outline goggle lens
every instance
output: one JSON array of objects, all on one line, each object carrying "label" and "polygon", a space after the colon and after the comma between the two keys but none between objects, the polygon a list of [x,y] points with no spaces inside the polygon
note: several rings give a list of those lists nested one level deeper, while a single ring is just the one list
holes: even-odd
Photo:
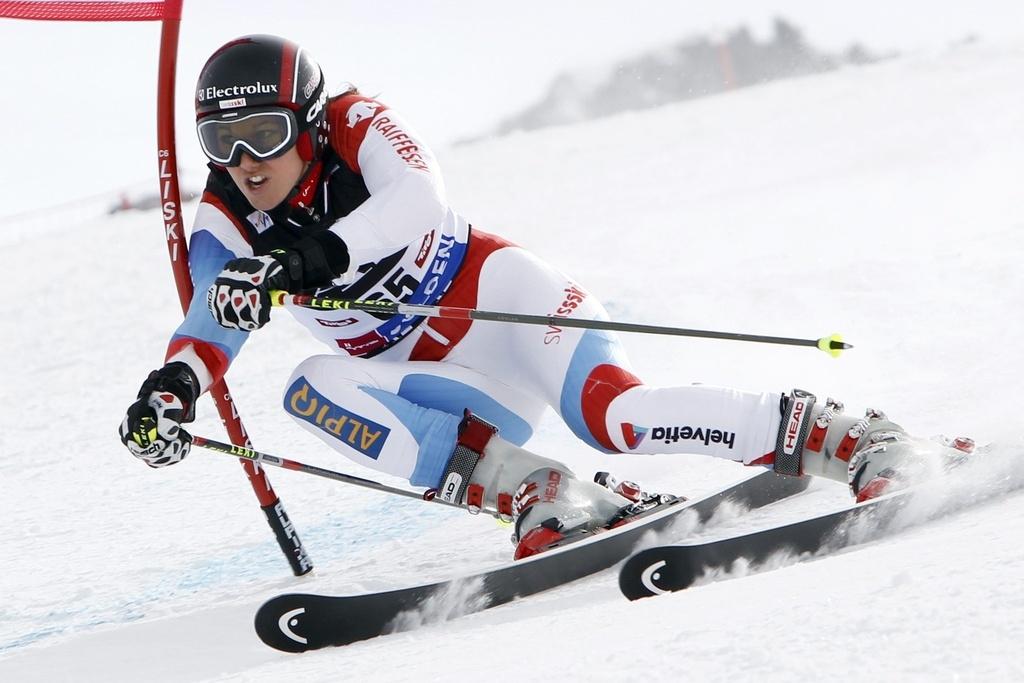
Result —
[{"label": "goggle lens", "polygon": [[236,117],[208,118],[198,122],[197,129],[201,146],[207,157],[215,163],[227,166],[237,166],[241,161],[241,154],[243,150],[258,159],[271,159],[285,153],[296,141],[298,136],[294,116],[290,110],[278,110],[254,112]]}]

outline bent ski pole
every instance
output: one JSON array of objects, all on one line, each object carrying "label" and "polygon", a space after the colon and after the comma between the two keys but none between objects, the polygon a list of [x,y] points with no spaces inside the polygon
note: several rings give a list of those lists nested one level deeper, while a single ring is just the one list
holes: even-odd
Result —
[{"label": "bent ski pole", "polygon": [[854,348],[850,344],[843,342],[841,335],[835,334],[817,339],[804,339],[691,329],[609,321],[568,318],[549,315],[538,315],[498,312],[456,307],[409,304],[377,300],[354,300],[323,298],[307,295],[294,295],[279,290],[270,292],[274,307],[288,305],[317,310],[335,310],[342,309],[384,314],[398,314],[449,319],[463,319],[601,330],[728,340],[815,347],[837,358],[843,350]]},{"label": "bent ski pole", "polygon": [[462,509],[459,505],[435,498],[436,490],[429,489],[421,493],[414,491],[390,486],[366,479],[276,456],[243,447],[217,441],[200,436],[192,436],[192,445],[213,451],[233,456],[241,459],[314,475],[362,487],[402,496]]}]

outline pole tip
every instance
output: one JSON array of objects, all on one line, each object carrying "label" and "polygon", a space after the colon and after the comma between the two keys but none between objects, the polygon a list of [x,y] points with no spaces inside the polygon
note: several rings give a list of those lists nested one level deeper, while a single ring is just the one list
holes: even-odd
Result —
[{"label": "pole tip", "polygon": [[836,333],[826,337],[820,338],[817,342],[817,348],[827,353],[833,357],[838,358],[843,350],[852,349],[852,345],[842,341],[842,334]]},{"label": "pole tip", "polygon": [[288,293],[282,290],[271,290],[269,293],[271,300],[272,306],[276,306],[280,307],[285,305],[285,298]]}]

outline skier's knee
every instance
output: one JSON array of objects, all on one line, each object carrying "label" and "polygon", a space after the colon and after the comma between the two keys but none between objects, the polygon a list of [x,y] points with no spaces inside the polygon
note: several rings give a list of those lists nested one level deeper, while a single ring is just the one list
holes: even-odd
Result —
[{"label": "skier's knee", "polygon": [[[579,416],[565,414],[566,422],[575,435],[586,443],[602,451],[615,453],[623,450],[615,441],[609,431],[607,421],[607,413],[613,401],[628,390],[642,385],[641,380],[628,371],[614,364],[606,363],[595,366],[587,376],[583,384],[579,400]],[[626,447],[631,447],[627,442]]]}]

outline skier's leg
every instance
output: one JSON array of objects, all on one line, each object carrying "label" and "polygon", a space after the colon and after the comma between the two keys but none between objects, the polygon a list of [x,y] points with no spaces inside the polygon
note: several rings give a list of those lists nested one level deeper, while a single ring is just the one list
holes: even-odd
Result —
[{"label": "skier's leg", "polygon": [[[535,395],[552,405],[581,439],[602,450],[616,451],[602,422],[609,402],[641,383],[629,372],[627,360],[614,335],[592,331],[585,332],[556,324],[545,326],[504,325],[486,322],[460,325],[430,320],[429,329],[417,340],[411,357],[427,357],[479,370],[486,376]],[[500,448],[500,438],[491,441],[486,453],[481,445],[475,451],[498,456],[483,458],[473,481],[455,466],[455,481],[462,485],[480,484],[487,496],[481,506],[507,510],[508,487],[520,485],[551,494],[538,497],[528,512],[518,517],[517,525],[523,540],[518,555],[538,551],[555,535],[575,527],[592,528],[607,525],[627,500],[592,482],[577,479],[563,467],[529,471],[535,464],[526,453]],[[603,308],[580,286],[524,250],[503,245],[460,274],[443,304],[514,312],[545,313],[560,317],[607,318]],[[777,430],[779,394],[770,398],[771,410],[762,407],[763,397],[716,390],[718,395],[748,408],[733,411],[737,431],[750,412],[772,413]],[[743,440],[705,427],[708,444],[743,447]],[[491,465],[506,462],[521,462],[524,469],[503,465],[496,485],[486,473]],[[699,388],[689,393],[691,401],[699,408],[708,408],[707,389]],[[662,399],[651,395],[647,401],[652,405]],[[557,487],[548,486],[554,477],[561,485]]]},{"label": "skier's leg", "polygon": [[[617,450],[627,449],[633,452],[693,452],[742,459],[746,464],[769,466],[781,474],[822,476],[849,485],[851,493],[862,501],[935,475],[963,462],[973,448],[973,441],[961,438],[944,443],[912,437],[900,426],[890,421],[883,412],[869,408],[864,417],[844,416],[842,404],[831,399],[819,403],[812,394],[795,390],[789,394],[753,394],[722,389],[698,387],[656,389],[639,386],[626,391],[609,403],[605,421],[609,427],[618,424],[622,431],[613,438]],[[669,418],[684,405],[685,412],[678,413],[697,423],[670,427]],[[638,428],[634,420],[638,415],[666,426]]]},{"label": "skier's leg", "polygon": [[[774,466],[778,444],[783,444],[789,425],[782,412],[793,399],[780,392],[755,393],[701,385],[659,388],[646,385],[634,375],[615,334],[553,325],[546,327],[476,323],[444,357],[543,397],[582,440],[601,451],[616,452],[711,455],[751,464]],[[809,448],[801,470],[776,465],[776,471],[823,476],[850,484],[852,492],[862,498],[890,489],[895,482],[919,478],[922,470],[941,470],[962,460],[968,441],[949,442],[960,447],[944,447],[908,437],[902,429],[869,413],[866,421],[843,416],[839,418],[818,450]],[[493,251],[479,269],[471,298],[451,305],[477,305],[482,308],[588,319],[607,319],[604,309],[584,288],[524,250],[508,247]],[[813,420],[828,419],[824,403],[814,408]],[[842,437],[846,432],[859,435],[856,439]]]},{"label": "skier's leg", "polygon": [[[658,388],[647,386],[635,374],[615,333],[558,326],[506,325],[477,321],[443,360],[470,367],[541,398],[554,408],[580,439],[603,452],[668,453],[706,454],[749,463],[773,450],[781,418],[779,406],[783,394],[746,392],[706,386]],[[509,247],[492,252],[480,270],[473,297],[450,305],[476,305],[484,309],[549,315],[579,319],[608,319],[603,306],[576,282],[521,248]]]},{"label": "skier's leg", "polygon": [[[602,447],[614,452],[653,453],[696,453],[728,458],[748,464],[770,466],[782,474],[820,476],[844,483],[858,500],[865,500],[929,478],[963,462],[973,448],[973,441],[964,438],[941,442],[911,437],[902,427],[889,421],[883,412],[869,409],[863,418],[843,415],[841,403],[829,399],[823,404],[804,392],[760,394],[706,386],[656,388],[637,383],[618,366],[585,363],[580,404],[589,433]],[[586,356],[589,341],[584,334],[576,353]]]},{"label": "skier's leg", "polygon": [[[472,370],[455,365],[426,362],[392,363],[335,356],[318,356],[305,360],[293,374],[284,398],[284,408],[305,428],[336,450],[360,464],[407,479],[415,485],[436,488],[441,499],[516,521],[535,508],[538,523],[557,517],[564,528],[598,526],[631,501],[591,482],[577,480],[566,464],[534,454],[518,446],[528,438],[545,405]],[[486,417],[490,422],[463,412],[469,410]],[[507,438],[498,437],[498,424]],[[520,549],[516,556],[531,554]]]},{"label": "skier's leg", "polygon": [[297,367],[289,381],[283,399],[284,409],[305,429],[345,456],[362,465],[404,478],[418,486],[435,487],[455,444],[458,425],[467,409],[500,427],[505,438],[521,444],[529,438],[544,408],[543,403],[465,367],[427,362],[393,363],[334,355],[310,357]]}]

